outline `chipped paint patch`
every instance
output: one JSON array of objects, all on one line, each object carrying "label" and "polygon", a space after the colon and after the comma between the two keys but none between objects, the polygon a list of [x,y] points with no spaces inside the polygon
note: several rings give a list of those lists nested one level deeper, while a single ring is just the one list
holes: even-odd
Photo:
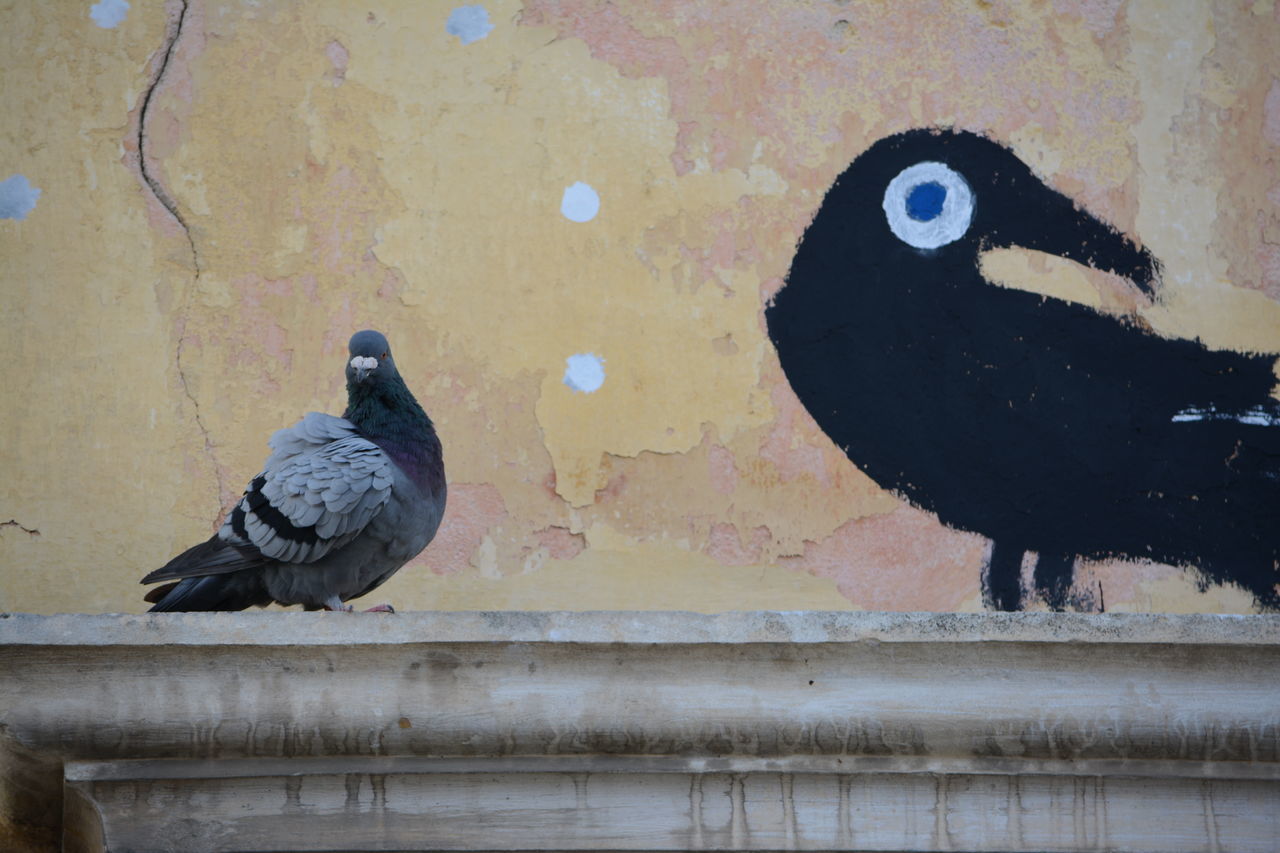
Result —
[{"label": "chipped paint patch", "polygon": [[464,46],[487,37],[494,27],[489,18],[489,13],[485,7],[479,4],[457,7],[451,12],[446,24],[446,32],[452,35],[457,36]]},{"label": "chipped paint patch", "polygon": [[566,360],[566,367],[562,383],[575,392],[591,393],[596,391],[603,385],[605,378],[603,359],[592,353],[580,353],[569,356]]},{"label": "chipped paint patch", "polygon": [[34,208],[42,192],[40,188],[33,187],[25,176],[20,174],[16,174],[0,183],[0,218],[23,220]]}]

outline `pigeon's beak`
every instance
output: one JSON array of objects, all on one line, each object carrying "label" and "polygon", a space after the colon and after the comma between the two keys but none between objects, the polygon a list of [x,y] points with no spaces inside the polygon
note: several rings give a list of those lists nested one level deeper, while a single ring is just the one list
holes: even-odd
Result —
[{"label": "pigeon's beak", "polygon": [[372,372],[378,367],[378,362],[376,358],[356,355],[352,357],[349,363],[349,369],[351,376],[351,380],[356,383],[361,383],[365,381]]},{"label": "pigeon's beak", "polygon": [[1016,210],[999,217],[1000,226],[990,230],[990,248],[1021,247],[1064,257],[1092,268],[1115,273],[1127,279],[1149,296],[1153,296],[1159,275],[1159,265],[1146,249],[1140,248],[1116,229],[1075,205],[1071,200],[1037,181],[1038,186],[1018,188]]}]

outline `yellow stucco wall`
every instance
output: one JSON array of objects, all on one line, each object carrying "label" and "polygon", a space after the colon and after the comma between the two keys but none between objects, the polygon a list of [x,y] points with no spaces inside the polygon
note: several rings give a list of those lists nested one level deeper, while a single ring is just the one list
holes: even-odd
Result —
[{"label": "yellow stucco wall", "polygon": [[[456,3],[135,2],[116,26],[98,26],[86,3],[10,3],[0,13],[0,180],[21,174],[41,193],[26,218],[0,218],[3,298],[0,525],[0,610],[142,611],[138,577],[209,534],[265,457],[267,435],[311,409],[341,413],[344,343],[360,327],[386,331],[409,383],[435,420],[445,443],[451,503],[438,541],[375,595],[408,609],[978,609],[986,539],[950,529],[879,489],[825,437],[792,395],[764,329],[761,311],[786,274],[797,241],[834,177],[876,139],[915,126],[950,125],[990,133],[1063,191],[1147,245],[1164,263],[1163,300],[1143,305],[1102,276],[1014,251],[987,257],[989,277],[1142,317],[1157,331],[1242,350],[1280,351],[1280,23],[1274,3],[1056,2],[483,2],[492,31],[468,43],[446,29]],[[1251,611],[1251,598],[1229,587],[1199,591],[1192,577],[1173,567],[1117,561],[1081,564],[1079,585],[1103,588],[1108,610]],[[567,357],[584,352],[602,358],[606,379],[597,392],[575,392],[563,383]],[[581,181],[598,192],[599,214],[583,223],[561,215],[564,190]],[[145,175],[139,167],[139,123],[145,111]]]}]

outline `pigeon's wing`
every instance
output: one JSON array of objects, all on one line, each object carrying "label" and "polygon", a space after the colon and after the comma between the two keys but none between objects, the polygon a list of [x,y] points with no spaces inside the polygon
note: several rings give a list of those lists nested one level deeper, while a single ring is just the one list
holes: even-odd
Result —
[{"label": "pigeon's wing", "polygon": [[269,443],[274,451],[258,476],[254,478],[213,539],[186,552],[144,579],[144,583],[167,579],[235,571],[273,561],[309,564],[351,541],[384,509],[391,497],[394,463],[381,448],[361,435],[349,420],[312,412],[299,423],[275,433]]}]

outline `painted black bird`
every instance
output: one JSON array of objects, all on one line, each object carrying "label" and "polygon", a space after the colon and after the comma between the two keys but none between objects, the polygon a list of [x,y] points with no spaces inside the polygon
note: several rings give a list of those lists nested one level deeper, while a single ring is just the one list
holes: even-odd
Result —
[{"label": "painted black bird", "polygon": [[432,423],[399,374],[385,336],[367,329],[351,337],[346,367],[348,406],[342,418],[311,412],[292,427],[277,431],[268,442],[273,452],[212,539],[191,548],[141,580],[145,583],[178,579],[146,594],[153,611],[236,610],[278,602],[285,605],[302,604],[307,609],[352,610],[345,602],[370,592],[426,547],[436,533],[444,510],[446,493],[441,446]]},{"label": "painted black bird", "polygon": [[975,133],[923,128],[882,139],[857,158],[834,183],[799,245],[785,285],[766,312],[768,329],[791,387],[827,435],[876,482],[960,529],[982,533],[994,541],[983,584],[989,606],[1009,610],[1022,607],[1020,575],[1024,552],[1036,552],[1035,589],[1056,610],[1067,605],[1076,556],[1145,558],[1198,570],[1203,582],[1233,582],[1251,593],[1265,609],[1280,605],[1280,407],[1272,396],[1274,355],[1211,350],[1196,341],[1164,338],[1130,321],[1077,304],[992,284],[980,272],[979,257],[984,250],[1017,246],[1054,254],[1123,276],[1153,295],[1160,272],[1150,253],[1049,187],[1006,147]]}]

